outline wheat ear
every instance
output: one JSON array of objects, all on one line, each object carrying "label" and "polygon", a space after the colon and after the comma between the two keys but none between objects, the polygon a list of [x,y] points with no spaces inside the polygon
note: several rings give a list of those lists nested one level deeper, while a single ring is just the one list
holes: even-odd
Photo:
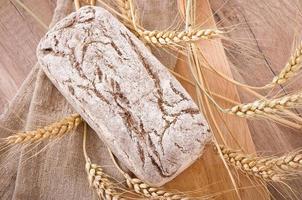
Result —
[{"label": "wheat ear", "polygon": [[189,200],[189,197],[185,197],[185,195],[183,194],[178,194],[166,191],[160,188],[155,187],[151,187],[151,186],[145,183],[141,180],[137,178],[133,178],[128,175],[128,174],[125,173],[123,174],[126,180],[127,186],[131,189],[132,189],[137,193],[149,198],[155,199],[168,200]]},{"label": "wheat ear", "polygon": [[290,58],[288,62],[284,68],[280,73],[278,76],[275,76],[272,82],[272,85],[278,84],[282,84],[286,82],[291,78],[296,75],[301,68],[302,66],[302,41],[301,44],[296,48],[295,52]]},{"label": "wheat ear", "polygon": [[91,161],[87,154],[86,147],[87,128],[87,124],[85,123],[84,123],[83,144],[83,151],[85,159],[86,164],[85,165],[86,172],[88,177],[89,185],[95,189],[99,198],[101,199],[110,200],[120,200],[124,199],[120,197],[122,195],[116,190],[115,183],[111,180],[110,176],[105,173],[104,172],[101,166],[91,163]]},{"label": "wheat ear", "polygon": [[116,191],[115,188],[114,183],[110,180],[110,176],[104,173],[102,167],[96,164],[92,164],[89,158],[86,161],[85,167],[88,178],[89,183],[91,187],[93,187],[96,191],[99,198],[107,200],[118,200],[118,199],[122,200],[124,198],[120,198],[121,194]]},{"label": "wheat ear", "polygon": [[108,147],[108,150],[113,161],[116,167],[124,177],[125,177],[128,188],[133,189],[136,193],[148,198],[154,199],[169,200],[189,200],[190,198],[181,193],[177,193],[169,192],[161,188],[151,186],[141,180],[137,178],[133,178],[128,174],[122,170],[118,163],[117,163],[115,158],[110,149]]},{"label": "wheat ear", "polygon": [[133,31],[134,30],[137,35],[144,41],[150,44],[158,46],[175,45],[183,43],[194,42],[203,39],[212,39],[224,33],[220,30],[214,29],[199,29],[188,31],[190,32],[184,31],[163,31],[157,30],[149,31],[144,29],[137,24],[137,17],[135,13],[133,4],[132,0],[117,0],[117,4],[123,18],[122,20],[125,25]]},{"label": "wheat ear", "polygon": [[193,42],[203,39],[211,39],[216,37],[223,33],[222,31],[214,29],[198,29],[189,32],[183,31],[160,31],[156,30],[152,31],[142,30],[137,30],[140,36],[149,43],[156,45],[162,46],[165,45],[176,45],[174,44]]},{"label": "wheat ear", "polygon": [[234,114],[240,117],[252,117],[256,115],[260,115],[267,114],[276,113],[277,111],[281,111],[287,108],[292,108],[301,104],[302,102],[302,93],[300,92],[292,95],[288,95],[280,98],[269,100],[257,100],[251,103],[237,105],[229,109],[225,109],[223,110],[225,113]]},{"label": "wheat ear", "polygon": [[7,144],[23,144],[37,142],[47,139],[51,139],[58,138],[69,132],[74,129],[80,124],[82,120],[79,114],[75,114],[68,116],[57,122],[51,124],[42,128],[38,128],[38,129],[32,131],[20,132],[8,137],[3,139]]},{"label": "wheat ear", "polygon": [[302,169],[302,155],[301,150],[294,152],[288,154],[280,157],[261,157],[250,155],[244,154],[234,150],[228,148],[224,146],[220,146],[221,151],[227,163],[231,165],[245,173],[250,175],[255,176],[264,180],[269,181],[279,182],[287,178],[286,176],[297,172]]}]

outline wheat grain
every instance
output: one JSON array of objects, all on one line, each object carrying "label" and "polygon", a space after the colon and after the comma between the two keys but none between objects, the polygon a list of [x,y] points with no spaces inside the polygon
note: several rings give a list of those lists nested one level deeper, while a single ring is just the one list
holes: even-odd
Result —
[{"label": "wheat grain", "polygon": [[276,168],[281,171],[285,171],[283,172],[288,173],[294,172],[302,168],[302,155],[301,150],[300,150],[281,157],[276,160]]},{"label": "wheat grain", "polygon": [[36,142],[41,141],[47,139],[51,139],[58,138],[69,132],[74,129],[80,124],[82,120],[80,116],[81,115],[75,114],[68,116],[57,122],[51,124],[42,128],[38,128],[37,130],[32,131],[20,132],[8,137],[3,139],[7,144],[23,144]]},{"label": "wheat grain", "polygon": [[121,194],[116,191],[113,181],[110,180],[110,176],[103,172],[103,170],[101,166],[94,164],[91,163],[89,158],[88,158],[85,165],[86,171],[87,173],[90,186],[94,187],[96,191],[99,198],[107,200],[118,200],[118,199],[122,200]]},{"label": "wheat grain", "polygon": [[302,169],[302,156],[301,151],[296,151],[280,157],[261,157],[250,155],[244,154],[226,147],[224,146],[220,146],[221,151],[227,163],[231,165],[245,173],[262,179],[267,181],[271,181],[278,182],[287,178],[285,177]]},{"label": "wheat grain", "polygon": [[284,83],[297,74],[300,69],[301,69],[302,65],[302,43],[296,48],[295,52],[290,58],[288,62],[284,68],[280,73],[278,76],[275,76],[272,82],[272,84],[282,84]]}]

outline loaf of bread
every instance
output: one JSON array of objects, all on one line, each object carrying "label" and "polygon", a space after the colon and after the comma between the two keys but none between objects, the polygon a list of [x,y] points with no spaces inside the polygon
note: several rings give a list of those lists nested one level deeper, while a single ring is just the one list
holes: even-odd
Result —
[{"label": "loaf of bread", "polygon": [[154,186],[162,185],[176,176],[196,160],[201,154],[206,143],[212,138],[206,120],[183,87],[149,51],[142,42],[138,39],[114,17],[104,9],[97,7],[83,7],[62,20],[58,23],[42,38],[37,50],[38,60],[48,77],[74,108],[97,133],[101,140],[105,142],[119,160],[139,178]]}]

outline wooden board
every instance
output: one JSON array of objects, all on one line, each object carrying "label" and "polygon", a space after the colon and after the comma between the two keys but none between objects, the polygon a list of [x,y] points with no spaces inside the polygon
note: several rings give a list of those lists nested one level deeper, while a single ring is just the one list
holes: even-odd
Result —
[{"label": "wooden board", "polygon": [[[217,152],[213,152],[213,147],[209,146],[205,155],[201,157],[200,161],[193,166],[193,167],[186,171],[173,182],[170,187],[186,187],[191,190],[197,190],[201,183],[211,186],[199,193],[199,195],[218,193],[222,191],[229,191],[222,195],[217,195],[217,199],[237,199],[236,192],[230,178],[229,174],[226,169]],[[227,145],[238,149],[239,147],[236,142],[238,142],[245,151],[249,153],[255,153],[255,147],[253,142],[251,136],[247,122],[245,119],[239,119],[235,116],[225,115],[218,112],[215,106],[211,106],[212,111],[216,122],[227,140]],[[232,75],[221,41],[201,41],[199,45],[204,56],[210,64],[212,66],[217,70],[226,74],[231,77]],[[207,82],[211,91],[235,101],[240,101],[236,87],[219,77],[214,77],[212,72],[204,72],[205,81]],[[252,183],[243,175],[237,175],[235,172],[234,176],[240,189],[240,194],[243,199],[253,199],[251,198],[263,199],[267,198],[264,188],[260,187],[251,187]],[[198,13],[203,13],[203,15],[198,15],[197,21],[206,28],[215,28],[216,26],[211,11],[209,2],[206,0],[199,0],[197,3]],[[187,64],[183,60],[186,58],[182,57],[175,70],[193,81],[191,73]],[[187,88],[191,95],[195,96],[196,89],[191,86],[186,84]],[[219,104],[225,108],[231,105],[223,101],[222,100]],[[222,143],[216,130],[212,129],[217,137],[220,144]],[[235,142],[228,132],[231,132],[237,141]],[[192,180],[192,182],[182,182],[183,179]],[[209,123],[214,127],[213,120]],[[208,119],[212,117],[208,114]],[[250,188],[251,189],[241,189],[244,188]]]},{"label": "wooden board", "polygon": [[[218,19],[221,27],[238,26],[238,31],[234,31],[230,32],[229,37],[234,39],[233,44],[227,44],[227,51],[229,62],[232,66],[232,71],[235,78],[240,81],[255,86],[261,86],[270,82],[274,76],[278,74],[288,60],[290,56],[301,41],[302,35],[302,17],[301,12],[302,4],[300,0],[287,1],[285,0],[251,1],[242,0],[226,2],[222,0],[212,0],[211,5],[216,19]],[[301,134],[301,130],[296,130],[264,120],[249,120],[248,122],[257,151],[262,155],[273,155],[285,153],[296,149],[302,146]],[[284,186],[275,186],[286,196],[281,196],[273,187],[269,187],[276,199],[289,199],[293,198],[302,199],[302,192],[296,192],[297,197],[294,197],[293,192]],[[301,73],[295,80],[294,84],[277,88],[284,94],[301,89]],[[294,191],[301,191],[302,180],[299,177],[288,182]],[[255,100],[243,90],[239,90],[242,101],[249,102]]]},{"label": "wooden board", "polygon": [[[248,62],[249,58],[237,53],[232,55],[228,54],[229,61],[237,66],[236,71],[232,71],[234,77],[253,85],[261,85],[267,83],[281,68],[290,54],[292,43],[292,37],[297,30],[293,24],[293,19],[297,19],[294,14],[300,9],[301,11],[301,2],[297,1],[273,0],[266,1],[258,0],[254,1],[238,0],[231,0],[227,2],[223,0],[210,0],[212,10],[216,12],[215,16],[217,20],[224,19],[219,24],[223,26],[246,23],[247,20],[253,22],[239,32],[229,35],[233,38],[250,38],[249,42],[253,41],[252,49],[264,57],[265,63],[255,65],[254,62]],[[42,28],[28,13],[13,1],[4,0],[0,2],[0,53],[0,111],[3,110],[4,104],[12,98],[26,76],[30,69],[36,61],[35,50],[37,43],[45,31]],[[253,121],[249,125],[257,151],[264,152],[269,154],[288,151],[301,146],[301,136],[296,134],[297,132],[269,123]],[[204,194],[209,194],[213,186],[202,183],[202,179],[197,178],[193,180],[189,178],[195,175],[194,171],[200,171],[200,177],[205,177],[211,183],[213,178],[205,172],[205,167],[202,166],[203,161],[201,160],[191,167],[192,171],[185,172],[189,175],[181,177],[175,181],[184,182],[182,189],[189,190],[193,187],[203,187],[199,190]],[[55,4],[53,0],[24,0],[23,2],[27,5],[47,24],[49,23]],[[210,147],[207,160],[213,159],[214,151]],[[218,165],[214,165],[208,169],[208,172],[214,173]],[[251,97],[241,96],[245,102],[252,100]],[[296,191],[301,190],[301,183],[297,183]],[[239,46],[234,46],[236,52],[240,51]],[[278,13],[271,12],[278,9]],[[282,21],[278,20],[282,16]],[[220,182],[215,184],[225,184]],[[239,66],[241,66],[238,73]]]},{"label": "wooden board", "polygon": [[[31,16],[14,1],[5,0],[0,2],[0,56],[1,54],[0,63],[0,112],[2,112],[6,103],[13,97],[32,67],[36,62],[36,47],[41,37],[44,35],[45,31]],[[26,1],[26,5],[33,8],[33,11],[47,24],[50,22],[55,5],[50,1]]]}]

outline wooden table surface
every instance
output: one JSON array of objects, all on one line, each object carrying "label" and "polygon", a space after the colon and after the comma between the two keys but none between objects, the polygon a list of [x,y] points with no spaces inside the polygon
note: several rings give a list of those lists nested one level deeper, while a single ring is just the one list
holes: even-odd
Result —
[{"label": "wooden table surface", "polygon": [[[289,1],[283,0],[269,0],[265,1],[259,0],[210,0],[211,6],[219,27],[225,27],[236,26],[238,30],[233,31],[229,34],[233,41],[224,43],[230,65],[234,66],[232,72],[234,77],[238,80],[253,85],[263,85],[269,82],[281,70],[288,59],[293,49],[293,45],[301,40],[302,32],[302,3],[298,0]],[[0,3],[0,112],[3,111],[5,104],[11,100],[15,94],[32,67],[37,61],[35,53],[36,47],[45,30],[32,16],[13,0],[2,0]],[[270,122],[264,121],[249,121],[249,126],[257,151],[263,154],[270,154],[283,153],[302,146],[301,135],[301,130],[292,130]],[[46,24],[50,22],[53,11],[55,7],[55,0],[23,0],[22,2],[28,7]],[[284,88],[279,88],[285,93],[290,93],[294,89],[301,88],[302,81],[297,80],[294,85]],[[243,94],[247,92],[239,90],[242,101],[247,102],[254,99],[249,96]],[[302,189],[301,182],[294,183],[296,190]]]}]

